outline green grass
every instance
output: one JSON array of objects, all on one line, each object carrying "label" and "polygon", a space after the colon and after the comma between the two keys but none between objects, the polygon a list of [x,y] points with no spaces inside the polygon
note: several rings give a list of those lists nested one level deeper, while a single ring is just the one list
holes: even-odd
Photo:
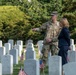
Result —
[{"label": "green grass", "polygon": [[25,61],[20,62],[20,60],[18,65],[14,65],[13,75],[18,75],[21,65],[23,68],[23,62]]},{"label": "green grass", "polygon": [[[23,68],[23,63],[21,64],[20,62],[18,65],[14,65],[13,75],[18,75],[21,65]],[[44,73],[42,72],[40,72],[40,75],[48,75],[48,67],[45,67],[44,69]]]}]

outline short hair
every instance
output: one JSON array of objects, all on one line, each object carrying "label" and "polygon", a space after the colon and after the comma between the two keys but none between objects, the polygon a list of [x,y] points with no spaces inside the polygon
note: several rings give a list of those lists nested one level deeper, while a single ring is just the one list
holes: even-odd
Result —
[{"label": "short hair", "polygon": [[68,18],[62,18],[60,21],[60,22],[63,26],[64,27],[70,28],[69,27],[69,23],[67,19]]}]

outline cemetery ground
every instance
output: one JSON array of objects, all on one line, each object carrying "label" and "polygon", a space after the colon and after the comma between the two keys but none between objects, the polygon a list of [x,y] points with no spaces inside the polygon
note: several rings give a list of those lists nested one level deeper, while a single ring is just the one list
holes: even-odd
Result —
[{"label": "cemetery ground", "polygon": [[[6,55],[3,56],[1,60],[3,67],[2,65],[3,69],[2,67],[3,70],[1,71],[1,63],[0,65],[0,75],[8,75],[6,74],[13,75],[18,75],[19,72],[21,72],[20,70],[21,66],[28,75],[34,74],[32,75],[49,75],[47,74],[52,75],[62,75],[62,62],[62,58],[60,56],[56,56],[55,54],[55,56],[51,56],[50,52],[48,55],[48,58],[47,65],[48,66],[44,67],[44,74],[43,71],[39,71],[39,66],[40,68],[38,60],[40,59],[39,52],[40,48],[39,50],[38,47],[32,43],[31,42],[33,41],[29,40],[28,43],[29,44],[24,45],[23,47],[22,42],[23,41],[19,40],[17,41],[17,45],[14,46],[14,48],[10,50],[10,48],[11,48],[13,47],[11,42],[11,46],[10,47],[10,43],[5,43],[4,45],[6,46],[4,47],[0,47],[1,50],[0,55],[5,54],[5,49],[6,47],[6,53],[7,51]],[[75,48],[76,46],[74,45],[74,41],[75,40],[71,39],[71,43],[70,48],[72,49],[68,51],[68,63],[63,66],[63,69],[64,73],[63,75],[72,75],[76,75],[76,48]],[[2,42],[0,41],[1,42],[0,46],[2,46]],[[43,61],[40,61],[40,65],[41,63]],[[40,47],[41,47],[41,46],[39,43]],[[44,65],[40,66],[43,67],[43,66]],[[12,41],[11,39],[10,42]],[[14,57],[14,62],[13,60]],[[10,56],[9,54],[10,52]],[[31,60],[28,60],[29,59]],[[16,65],[13,65],[14,64]],[[10,73],[7,73],[8,72]],[[2,74],[1,73],[2,72]]]},{"label": "cemetery ground", "polygon": [[[19,64],[18,65],[14,65],[13,75],[18,75],[21,65],[23,69],[24,67],[24,61],[20,61],[20,58],[19,60]],[[40,75],[48,75],[48,67],[45,67],[44,69],[44,73],[42,72],[40,72]],[[39,59],[39,56],[38,49],[35,45],[34,47],[36,52],[36,58]]]}]

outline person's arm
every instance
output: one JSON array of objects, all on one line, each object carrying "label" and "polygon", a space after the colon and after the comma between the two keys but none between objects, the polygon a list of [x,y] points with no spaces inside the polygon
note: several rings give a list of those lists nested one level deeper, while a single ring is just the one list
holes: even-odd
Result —
[{"label": "person's arm", "polygon": [[40,28],[34,28],[31,30],[36,31],[40,31]]},{"label": "person's arm", "polygon": [[34,28],[31,30],[36,31],[41,31],[46,30],[47,26],[47,22],[43,24],[38,28]]},{"label": "person's arm", "polygon": [[48,27],[49,25],[47,21],[46,23],[44,23],[39,27],[40,31],[46,30],[47,29],[47,25]]},{"label": "person's arm", "polygon": [[69,46],[70,46],[70,33],[68,28],[63,28],[63,31],[64,37],[66,40]]}]

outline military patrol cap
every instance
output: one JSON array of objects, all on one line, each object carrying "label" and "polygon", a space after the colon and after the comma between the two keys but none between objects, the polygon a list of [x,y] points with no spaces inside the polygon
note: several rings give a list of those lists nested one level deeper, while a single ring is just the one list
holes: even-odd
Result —
[{"label": "military patrol cap", "polygon": [[58,11],[53,11],[51,14],[51,16],[59,14],[56,12]]}]

